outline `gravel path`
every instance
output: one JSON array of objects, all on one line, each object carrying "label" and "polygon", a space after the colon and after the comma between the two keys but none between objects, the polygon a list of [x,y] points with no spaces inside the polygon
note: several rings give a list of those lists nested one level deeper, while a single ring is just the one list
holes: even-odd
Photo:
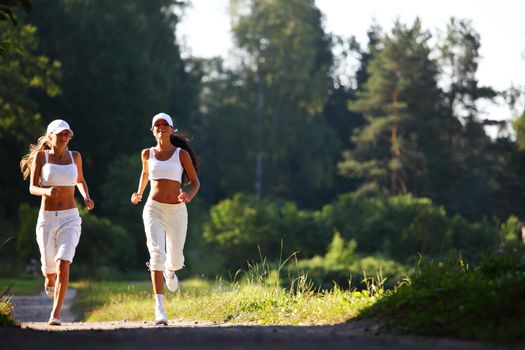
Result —
[{"label": "gravel path", "polygon": [[154,350],[165,349],[248,349],[252,350],[265,349],[307,350],[314,349],[330,350],[335,349],[386,349],[395,350],[428,349],[455,349],[459,350],[484,349],[523,349],[525,344],[517,346],[501,346],[460,341],[451,339],[394,335],[378,331],[379,325],[374,322],[351,322],[330,326],[294,326],[267,326],[216,324],[205,322],[190,322],[178,319],[170,320],[169,326],[156,326],[150,321],[138,322],[122,321],[89,323],[85,322],[74,322],[74,316],[69,309],[77,292],[70,289],[63,311],[63,325],[59,327],[48,326],[46,322],[53,302],[44,294],[32,297],[15,297],[11,299],[16,304],[15,315],[21,323],[20,328],[0,328],[0,344],[7,344],[14,349],[36,348],[57,350],[66,349],[109,349],[113,350],[128,349]]},{"label": "gravel path", "polygon": [[[23,323],[28,322],[45,322],[49,319],[53,304],[53,300],[46,295],[43,290],[38,296],[15,296],[11,298],[11,300],[15,306],[14,313],[15,317],[18,321]],[[69,288],[61,312],[61,320],[65,322],[72,322],[76,320],[75,316],[71,310],[71,306],[76,296],[77,291],[73,288]]]}]

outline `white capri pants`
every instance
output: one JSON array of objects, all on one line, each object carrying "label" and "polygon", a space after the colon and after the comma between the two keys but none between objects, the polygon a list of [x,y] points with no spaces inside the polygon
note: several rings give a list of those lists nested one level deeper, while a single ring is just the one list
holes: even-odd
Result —
[{"label": "white capri pants", "polygon": [[64,260],[72,262],[81,234],[81,225],[82,221],[77,208],[72,209],[56,211],[46,211],[40,210],[36,227],[36,237],[40,252],[41,258],[41,268],[43,274],[52,274],[57,273],[58,267],[58,260]]},{"label": "white capri pants", "polygon": [[143,219],[147,241],[147,245],[150,256],[150,269],[154,271],[162,271],[166,269],[174,271],[184,268],[184,259],[183,250],[186,237],[188,220],[187,209],[185,203],[169,204],[161,203],[151,199],[148,199],[144,207],[143,214]]}]

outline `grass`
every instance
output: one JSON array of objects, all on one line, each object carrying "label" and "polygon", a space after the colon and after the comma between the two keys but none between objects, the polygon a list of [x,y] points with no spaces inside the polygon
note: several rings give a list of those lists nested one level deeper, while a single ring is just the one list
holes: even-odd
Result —
[{"label": "grass", "polygon": [[13,305],[10,300],[10,295],[14,294],[19,295],[29,295],[38,293],[40,287],[37,283],[37,278],[0,278],[0,327],[13,326],[17,325],[13,315]]},{"label": "grass", "polygon": [[0,278],[0,291],[2,292],[7,291],[7,294],[22,295],[32,295],[37,294],[41,291],[43,287],[44,279],[42,276],[38,276],[34,277],[12,278]]},{"label": "grass", "polygon": [[[169,317],[191,321],[205,321],[221,323],[226,322],[242,324],[281,325],[324,325],[344,322],[375,302],[379,294],[368,291],[350,291],[337,288],[327,291],[314,290],[304,277],[296,280],[286,289],[279,286],[276,271],[263,275],[244,276],[241,282],[226,282],[222,280],[210,282],[199,279],[184,280],[179,291],[165,294],[165,307]],[[154,318],[154,303],[150,283],[100,282],[102,283],[88,283],[81,289],[78,306],[87,321],[138,320],[150,320]]]},{"label": "grass", "polygon": [[451,259],[442,262],[430,261],[422,264],[410,282],[386,293],[383,298],[363,312],[360,317],[378,317],[386,320],[386,327],[391,330],[406,333],[413,333],[425,335],[441,335],[473,340],[490,341],[508,343],[523,341],[525,337],[525,249],[516,249],[510,252],[501,252],[484,258],[478,266],[469,266],[461,258]]},{"label": "grass", "polygon": [[10,302],[9,297],[4,294],[4,295],[0,296],[0,327],[11,326],[15,326],[18,324],[17,323],[14,318],[13,313],[13,304]]}]

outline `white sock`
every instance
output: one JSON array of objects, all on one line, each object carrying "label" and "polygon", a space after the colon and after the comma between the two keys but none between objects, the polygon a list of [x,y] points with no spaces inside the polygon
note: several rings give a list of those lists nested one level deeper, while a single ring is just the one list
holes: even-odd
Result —
[{"label": "white sock", "polygon": [[163,294],[155,294],[155,300],[156,306],[158,306],[162,307],[163,305]]}]

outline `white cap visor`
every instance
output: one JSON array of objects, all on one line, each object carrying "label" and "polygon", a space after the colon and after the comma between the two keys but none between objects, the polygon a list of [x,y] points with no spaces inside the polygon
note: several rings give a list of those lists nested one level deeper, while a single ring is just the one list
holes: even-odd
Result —
[{"label": "white cap visor", "polygon": [[68,123],[62,120],[58,119],[53,121],[48,125],[46,134],[57,134],[65,130],[67,130],[71,133],[71,137],[74,134],[70,127]]},{"label": "white cap visor", "polygon": [[151,126],[152,130],[154,126],[156,121],[161,120],[165,120],[173,129],[173,123],[172,119],[168,114],[164,113],[159,113],[153,117]]}]

